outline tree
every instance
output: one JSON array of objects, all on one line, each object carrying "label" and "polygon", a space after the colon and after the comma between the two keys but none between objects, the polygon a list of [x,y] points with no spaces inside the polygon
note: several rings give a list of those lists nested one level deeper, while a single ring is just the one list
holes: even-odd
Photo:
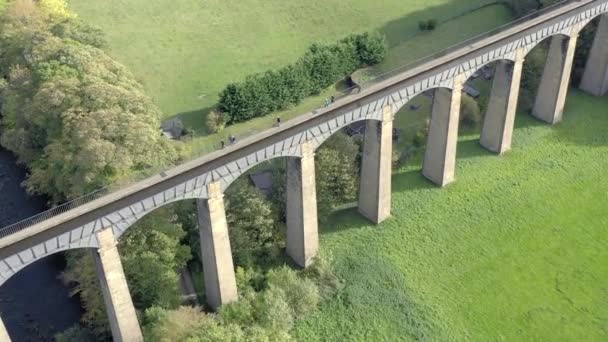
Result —
[{"label": "tree", "polygon": [[162,138],[159,128],[159,111],[144,93],[142,87],[124,67],[113,60],[97,47],[87,44],[99,41],[97,31],[83,31],[83,25],[75,24],[70,17],[62,14],[62,1],[42,1],[32,8],[15,10],[16,4],[28,2],[23,0],[11,4],[0,22],[0,52],[0,73],[8,79],[2,89],[2,114],[0,143],[18,156],[19,160],[29,168],[30,174],[25,183],[29,192],[47,194],[53,203],[76,197],[98,188],[103,187],[136,171],[155,166],[171,164],[179,157],[177,145]]},{"label": "tree", "polygon": [[482,120],[481,112],[478,104],[476,100],[467,94],[463,94],[461,98],[460,130],[460,131],[464,132],[472,130],[477,129],[480,124]]},{"label": "tree", "polygon": [[524,111],[528,112],[532,111],[541,79],[547,54],[546,43],[542,43],[534,49],[526,56],[526,60],[523,66],[519,97],[519,101],[518,108]]},{"label": "tree", "polygon": [[235,261],[238,265],[252,266],[271,262],[278,246],[278,242],[282,240],[282,235],[275,223],[276,215],[270,202],[259,192],[245,180],[238,180],[227,190],[226,212],[231,244]]},{"label": "tree", "polygon": [[355,35],[351,35],[331,45],[312,44],[304,55],[294,63],[276,71],[272,70],[247,76],[242,82],[232,83],[227,86],[220,92],[218,109],[227,116],[229,124],[244,121],[254,117],[261,116],[273,111],[286,108],[291,105],[299,103],[305,96],[316,94],[340,79],[346,77],[359,68],[379,63],[383,60],[387,52],[387,43],[385,37],[378,33],[366,33]]},{"label": "tree", "polygon": [[355,200],[357,196],[360,165],[358,161],[359,147],[352,138],[343,133],[337,133],[327,140],[316,152],[315,165],[317,193],[317,200],[318,216],[321,221],[326,220],[335,206]]}]

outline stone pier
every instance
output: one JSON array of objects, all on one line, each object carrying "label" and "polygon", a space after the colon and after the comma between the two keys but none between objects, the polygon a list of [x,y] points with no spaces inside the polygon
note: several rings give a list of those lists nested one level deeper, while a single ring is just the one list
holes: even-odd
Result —
[{"label": "stone pier", "polygon": [[506,60],[500,60],[496,66],[496,69],[490,97],[482,128],[480,142],[482,146],[491,151],[501,154],[510,150],[518,99],[524,56],[523,50],[521,48],[516,51],[516,59],[514,63]]},{"label": "stone pier", "polygon": [[287,238],[286,246],[287,254],[293,259],[295,263],[302,267],[310,266],[319,249],[315,170],[314,149],[310,142],[306,142],[301,146],[302,158],[288,158],[287,161],[286,204]]},{"label": "stone pier", "polygon": [[197,208],[201,251],[204,279],[206,300],[208,305],[215,310],[220,306],[238,299],[238,295],[226,217],[222,190],[220,182],[215,182],[208,185],[208,199],[197,199]]},{"label": "stone pier", "polygon": [[430,180],[440,186],[444,186],[454,181],[455,175],[456,153],[462,90],[464,79],[464,75],[457,75],[454,80],[453,89],[439,88],[435,89],[433,101],[431,118],[423,166],[423,175]]},{"label": "stone pier", "polygon": [[391,204],[392,150],[393,110],[391,105],[383,107],[383,114],[382,121],[368,120],[366,126],[362,159],[362,164],[358,207],[358,211],[369,220],[377,224],[381,222],[390,216]]},{"label": "stone pier", "polygon": [[99,245],[99,249],[93,252],[97,273],[101,286],[106,310],[112,333],[114,342],[128,342],[143,341],[142,333],[139,324],[134,306],[131,298],[114,235],[111,227],[100,231],[96,234]]},{"label": "stone pier", "polygon": [[3,342],[10,342],[11,340],[6,329],[2,320],[0,318],[0,341]]},{"label": "stone pier", "polygon": [[580,86],[581,89],[591,94],[598,96],[602,96],[608,93],[608,14],[601,14],[599,23],[594,40],[587,62]]},{"label": "stone pier", "polygon": [[572,65],[577,39],[576,35],[570,37],[562,35],[556,35],[551,38],[548,54],[532,113],[537,118],[551,124],[555,124],[561,121],[569,84]]}]

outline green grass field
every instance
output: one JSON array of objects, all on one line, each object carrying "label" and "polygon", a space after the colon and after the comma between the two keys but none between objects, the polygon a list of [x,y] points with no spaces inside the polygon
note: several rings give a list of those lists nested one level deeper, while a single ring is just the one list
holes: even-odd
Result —
[{"label": "green grass field", "polygon": [[322,231],[321,250],[333,253],[338,274],[345,279],[346,289],[312,316],[297,325],[296,334],[300,340],[311,341],[382,340],[389,341],[419,339],[433,340],[518,341],[608,341],[608,183],[606,177],[608,166],[608,98],[601,99],[574,92],[569,98],[563,123],[552,128],[525,115],[518,116],[513,150],[501,158],[487,152],[478,145],[478,135],[461,136],[458,151],[457,182],[444,189],[437,188],[420,175],[420,162],[404,167],[393,175],[392,218],[378,226],[370,225],[351,210],[340,211]]},{"label": "green grass field", "polygon": [[[307,98],[300,105],[285,111],[229,127],[219,134],[208,135],[204,126],[204,114],[217,100],[217,94],[228,82],[241,79],[247,74],[281,66],[293,61],[314,41],[331,42],[350,33],[376,29],[386,34],[391,48],[385,62],[375,68],[365,71],[367,76],[372,76],[403,65],[457,43],[469,37],[492,29],[511,20],[510,10],[501,5],[483,6],[494,2],[490,0],[436,0],[428,1],[408,0],[406,6],[399,0],[384,1],[381,6],[365,0],[357,0],[346,3],[335,0],[308,0],[305,5],[300,2],[250,0],[243,4],[233,0],[179,3],[163,0],[109,0],[102,3],[89,0],[69,0],[69,4],[84,20],[102,28],[107,34],[110,44],[110,54],[129,67],[168,117],[179,114],[187,126],[193,128],[197,134],[188,144],[194,156],[211,151],[230,135],[241,137],[271,127],[277,114],[286,120],[319,107],[325,98],[344,88],[344,84],[340,83],[316,97]],[[437,18],[441,23],[435,31],[419,34],[417,24],[420,19]]]},{"label": "green grass field", "polygon": [[[282,66],[297,59],[312,42],[332,42],[350,33],[377,29],[387,34],[392,46],[399,46],[416,32],[418,20],[433,18],[443,20],[490,2],[490,0],[386,0],[379,4],[364,0],[345,1],[331,0],[286,1],[282,0],[249,0],[245,1],[227,0],[189,1],[149,0],[107,0],[102,2],[87,0],[69,0],[70,5],[83,19],[100,27],[107,33],[112,55],[128,66],[142,82],[167,116],[201,109],[215,104],[218,92],[229,82],[242,79],[248,74]],[[482,30],[500,24],[500,19],[490,16],[479,17],[477,21],[482,22],[475,29]],[[457,41],[470,36],[471,32],[463,27],[462,32],[449,34]],[[441,42],[431,44],[431,49],[441,49]],[[427,47],[415,51],[426,53]]]}]

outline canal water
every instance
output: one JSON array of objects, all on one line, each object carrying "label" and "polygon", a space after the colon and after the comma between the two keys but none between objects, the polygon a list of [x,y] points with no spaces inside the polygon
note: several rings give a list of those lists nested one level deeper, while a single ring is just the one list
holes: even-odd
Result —
[{"label": "canal water", "polygon": [[[65,265],[62,254],[55,254],[34,263],[18,273],[0,287],[0,315],[9,333],[13,342],[54,341],[53,337],[55,333],[65,330],[79,321],[81,314],[81,309],[79,301],[76,297],[69,297],[69,291],[58,278]],[[45,209],[45,201],[41,198],[28,196],[20,185],[26,176],[24,170],[16,165],[16,161],[13,155],[6,150],[0,149],[0,227],[25,219]]]}]

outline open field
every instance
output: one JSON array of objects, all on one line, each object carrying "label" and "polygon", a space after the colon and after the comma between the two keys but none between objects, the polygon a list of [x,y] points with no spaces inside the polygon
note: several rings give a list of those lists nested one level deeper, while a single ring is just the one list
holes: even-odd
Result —
[{"label": "open field", "polygon": [[[350,33],[377,29],[387,34],[392,46],[398,46],[417,32],[418,20],[432,18],[443,20],[493,1],[487,0],[386,0],[379,4],[364,0],[345,1],[331,0],[285,1],[281,0],[250,0],[244,1],[226,0],[191,1],[147,0],[108,0],[103,2],[87,0],[69,0],[70,5],[84,20],[102,28],[107,34],[112,55],[128,66],[143,83],[166,115],[194,111],[211,106],[216,102],[218,92],[229,82],[242,79],[248,74],[282,66],[295,60],[314,42],[332,42]],[[501,20],[492,15],[478,18],[468,23],[482,22],[476,29],[485,30],[484,24],[491,23],[491,27],[499,25]],[[471,35],[463,26],[461,32],[449,34],[457,41]],[[438,41],[431,49],[440,49],[442,44]],[[427,49],[415,49],[424,53]]]},{"label": "open field", "polygon": [[[194,2],[177,5],[166,0],[140,1],[109,0],[103,3],[87,0],[69,0],[70,5],[83,19],[102,28],[108,35],[112,55],[130,68],[160,106],[166,117],[179,113],[187,126],[194,128],[196,136],[188,143],[194,156],[211,151],[230,135],[240,137],[272,126],[278,114],[284,121],[319,107],[325,98],[346,87],[341,82],[317,96],[305,99],[300,105],[285,111],[229,127],[219,134],[208,135],[204,126],[204,114],[217,100],[216,95],[228,82],[241,79],[247,74],[281,66],[294,60],[303,53],[310,43],[317,41],[331,42],[350,33],[376,29],[386,34],[391,48],[385,62],[367,73],[371,75],[393,69],[457,43],[467,38],[492,29],[511,20],[510,11],[502,5],[493,5],[474,10],[493,1],[485,0],[465,1],[461,0],[424,2],[409,0],[406,7],[401,0],[388,0],[376,9],[374,4],[363,0],[350,1],[347,6],[342,2],[309,0],[306,5],[281,1],[249,1],[246,5],[251,11],[240,8],[232,1],[210,1],[203,6]],[[426,18],[436,18],[440,21],[448,20],[434,31],[418,34],[417,21]],[[447,20],[472,10],[471,13]]]},{"label": "open field", "polygon": [[320,311],[297,326],[297,336],[302,340],[394,340],[411,339],[488,341],[492,340],[603,341],[608,339],[608,187],[606,180],[608,146],[608,98],[595,98],[574,91],[568,100],[564,122],[552,128],[525,115],[518,116],[513,150],[502,158],[488,153],[478,145],[478,135],[461,136],[458,151],[457,182],[444,189],[437,188],[420,175],[420,163],[405,167],[393,175],[393,217],[379,226],[371,226],[350,209],[337,213],[330,224],[323,228],[322,250],[332,252],[339,273],[347,284],[344,292],[322,307]]}]

